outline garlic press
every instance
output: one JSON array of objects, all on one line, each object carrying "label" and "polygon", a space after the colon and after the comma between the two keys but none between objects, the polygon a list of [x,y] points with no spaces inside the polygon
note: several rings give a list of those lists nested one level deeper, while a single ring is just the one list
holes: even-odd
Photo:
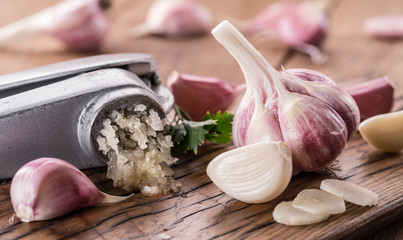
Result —
[{"label": "garlic press", "polygon": [[42,157],[53,157],[65,160],[82,169],[105,166],[105,158],[97,149],[95,138],[102,126],[102,122],[113,109],[124,109],[135,104],[143,104],[149,109],[153,109],[163,116],[172,109],[174,102],[173,96],[167,88],[162,85],[156,72],[155,61],[153,57],[147,54],[129,53],[123,54],[110,54],[87,57],[58,63],[0,76],[0,179],[11,178],[21,166],[30,161]]}]

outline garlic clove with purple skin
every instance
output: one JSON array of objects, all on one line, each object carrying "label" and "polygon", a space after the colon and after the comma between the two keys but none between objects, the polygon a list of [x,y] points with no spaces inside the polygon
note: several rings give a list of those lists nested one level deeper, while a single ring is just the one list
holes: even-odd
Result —
[{"label": "garlic clove with purple skin", "polygon": [[13,207],[17,217],[24,222],[46,220],[58,217],[78,209],[98,204],[111,203],[119,202],[128,199],[132,195],[124,197],[108,195],[98,190],[88,177],[71,164],[62,160],[53,158],[41,158],[32,161],[21,167],[13,178],[10,189],[10,194]]},{"label": "garlic clove with purple skin", "polygon": [[214,113],[218,111],[225,112],[233,102],[237,96],[238,92],[238,88],[234,85],[228,83],[216,77],[192,75],[193,74],[185,74],[174,71],[168,76],[167,86],[173,94],[175,98],[175,103],[185,110],[188,115],[194,120],[199,121],[204,117],[207,111]]},{"label": "garlic clove with purple skin", "polygon": [[359,109],[361,118],[361,122],[371,117],[381,114],[387,113],[391,111],[394,104],[394,88],[387,77],[383,77],[381,78],[375,79],[364,82],[344,88],[344,90],[350,94],[357,104]]},{"label": "garlic clove with purple skin", "polygon": [[207,33],[210,29],[212,22],[212,16],[209,10],[204,6],[195,0],[156,0],[150,8],[147,14],[146,21],[143,23],[136,26],[131,29],[131,34],[135,37],[139,37],[150,34],[172,37],[194,35]]}]

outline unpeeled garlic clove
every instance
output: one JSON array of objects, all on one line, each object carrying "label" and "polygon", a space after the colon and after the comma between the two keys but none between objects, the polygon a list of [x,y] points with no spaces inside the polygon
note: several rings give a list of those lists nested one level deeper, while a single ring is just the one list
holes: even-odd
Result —
[{"label": "unpeeled garlic clove", "polygon": [[131,29],[131,33],[134,37],[138,37],[150,34],[175,37],[176,36],[183,36],[201,34],[208,32],[212,23],[212,15],[208,9],[195,0],[156,0],[150,8],[147,14],[146,21],[143,23],[136,26]]},{"label": "unpeeled garlic clove", "polygon": [[282,224],[294,226],[299,225],[307,225],[321,222],[326,220],[329,218],[330,214],[313,214],[293,207],[292,205],[292,201],[287,201],[289,202],[282,202],[277,205],[274,209],[273,213],[273,217],[275,221]]},{"label": "unpeeled garlic clove", "polygon": [[322,181],[320,185],[320,189],[321,189],[342,198],[346,201],[362,206],[369,206],[376,205],[378,200],[378,195],[370,190],[352,183],[335,179],[327,179]]},{"label": "unpeeled garlic clove", "polygon": [[78,209],[98,204],[119,202],[125,200],[131,196],[124,197],[108,195],[98,190],[88,177],[71,164],[62,160],[53,158],[41,158],[27,163],[18,170],[11,183],[10,191],[10,195],[13,207],[17,217],[21,219],[21,221],[26,222],[46,220],[61,216]]},{"label": "unpeeled garlic clove", "polygon": [[393,106],[394,102],[394,88],[387,77],[383,77],[381,78],[375,79],[364,82],[344,88],[344,90],[350,94],[356,102],[360,111],[361,121],[365,120],[376,115],[390,112]]},{"label": "unpeeled garlic clove", "polygon": [[312,214],[336,214],[344,212],[346,209],[344,201],[342,198],[322,190],[316,189],[305,189],[298,194],[296,198],[292,202],[292,207],[308,212]]},{"label": "unpeeled garlic clove", "polygon": [[269,201],[280,195],[286,188],[291,178],[292,170],[291,154],[289,149],[283,142],[263,141],[258,143],[249,145],[231,150],[223,153],[219,155],[210,162],[207,168],[207,174],[216,186],[229,195],[241,201],[251,203],[260,203]]},{"label": "unpeeled garlic clove", "polygon": [[366,141],[379,150],[385,152],[398,152],[403,149],[403,110],[400,111],[382,114],[372,117],[362,122],[359,127],[359,131],[364,139]]},{"label": "unpeeled garlic clove", "polygon": [[185,110],[188,115],[194,120],[200,121],[205,115],[207,111],[214,113],[218,111],[225,112],[233,102],[237,96],[238,88],[234,85],[228,83],[218,78],[214,77],[201,76],[181,73],[174,71],[168,76],[168,81],[167,83],[168,87],[175,97],[175,103]]}]

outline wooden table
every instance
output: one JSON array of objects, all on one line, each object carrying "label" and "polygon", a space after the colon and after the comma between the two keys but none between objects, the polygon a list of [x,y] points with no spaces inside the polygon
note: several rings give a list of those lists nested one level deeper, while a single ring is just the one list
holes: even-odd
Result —
[{"label": "wooden table", "polygon": [[[180,163],[175,168],[175,177],[184,184],[180,192],[173,195],[149,198],[138,194],[126,201],[118,204],[83,209],[53,220],[29,223],[18,222],[11,225],[7,222],[13,213],[9,196],[10,180],[3,180],[0,185],[0,239],[352,239],[356,238],[403,239],[403,153],[383,154],[371,147],[357,134],[350,140],[340,158],[342,170],[336,173],[337,177],[370,188],[380,196],[378,205],[373,207],[360,207],[348,203],[346,213],[332,216],[328,221],[310,226],[290,227],[274,223],[272,215],[274,206],[281,201],[293,199],[302,189],[318,187],[321,180],[335,176],[328,172],[300,174],[294,177],[285,192],[279,197],[271,202],[263,204],[248,204],[237,201],[222,192],[210,181],[205,172],[208,162],[217,155],[232,148],[232,145],[205,145],[197,156],[188,155],[181,157]],[[217,43],[211,35],[187,39],[166,39],[154,37],[132,39],[127,36],[128,28],[142,21],[152,1],[138,0],[114,0],[114,7],[107,12],[111,20],[111,29],[102,47],[98,52],[86,53],[77,53],[66,50],[52,39],[46,38],[26,43],[21,50],[0,50],[0,74],[4,74],[69,59],[103,53],[142,52],[152,54],[156,59],[158,72],[165,84],[169,73],[174,70],[186,73],[215,76],[236,84],[242,83],[244,79],[237,64],[221,45]],[[334,79],[341,87],[387,75],[396,86],[396,102],[393,110],[403,110],[403,40],[375,40],[365,35],[362,30],[363,21],[368,17],[379,14],[403,14],[403,2],[399,0],[380,1],[350,0],[333,2],[330,13],[331,19],[330,33],[322,49],[331,57],[324,65],[313,65],[307,56],[290,50],[281,43],[273,41],[265,42],[251,41],[270,63],[278,69],[282,64],[285,68],[302,67],[320,71]],[[247,19],[272,2],[260,0],[200,0],[215,14],[217,23],[226,18]],[[3,1],[0,10],[0,27],[57,2],[53,0],[35,1],[21,0]],[[111,183],[105,176],[105,168],[84,171],[101,190],[114,194],[125,194],[111,187]]]}]

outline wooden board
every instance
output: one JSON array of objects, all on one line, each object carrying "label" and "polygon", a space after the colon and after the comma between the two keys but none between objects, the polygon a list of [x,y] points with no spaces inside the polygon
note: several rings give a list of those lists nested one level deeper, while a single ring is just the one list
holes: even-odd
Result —
[{"label": "wooden board", "polygon": [[[261,204],[248,204],[237,201],[222,192],[210,181],[205,172],[208,162],[220,153],[232,149],[233,145],[205,145],[197,156],[187,155],[180,157],[180,161],[175,167],[175,177],[184,184],[180,192],[173,195],[150,198],[137,194],[128,200],[118,204],[87,208],[49,221],[29,223],[16,222],[11,226],[8,221],[13,213],[9,196],[10,180],[2,181],[0,187],[0,239],[352,239],[366,236],[383,229],[378,237],[385,239],[395,239],[402,237],[403,195],[403,153],[387,154],[379,152],[370,146],[357,134],[350,141],[340,157],[341,172],[306,173],[295,176],[284,193],[272,202]],[[70,52],[49,38],[27,42],[21,50],[0,50],[0,74],[12,72],[55,62],[94,54],[124,52],[145,52],[155,56],[159,73],[164,84],[169,73],[174,70],[195,74],[216,76],[236,84],[243,83],[243,76],[236,63],[223,48],[210,35],[188,39],[165,39],[153,37],[130,39],[126,33],[128,28],[143,20],[151,1],[131,0],[114,0],[114,7],[107,13],[112,21],[110,31],[100,51],[85,54]],[[403,110],[403,40],[386,41],[371,39],[362,32],[362,23],[368,17],[380,13],[403,14],[403,5],[400,0],[376,1],[357,0],[353,1],[336,1],[331,10],[331,25],[329,37],[322,48],[331,56],[328,62],[319,66],[313,65],[307,56],[290,51],[280,42],[252,42],[275,67],[282,65],[286,68],[299,67],[309,68],[323,72],[344,86],[387,75],[396,87],[396,102],[393,110]],[[376,192],[380,197],[378,205],[373,207],[360,207],[348,203],[346,213],[331,216],[326,222],[308,226],[290,227],[275,223],[272,216],[273,209],[280,201],[291,200],[302,190],[308,188],[318,188],[321,180],[335,177],[359,184]],[[199,0],[212,10],[218,22],[227,17],[246,19],[273,1],[263,1]],[[57,0],[42,1],[34,6],[27,0],[4,1],[0,13],[0,27],[52,4]],[[105,168],[84,171],[100,189],[111,194],[125,194],[111,186],[111,182],[105,177]],[[398,220],[397,224],[390,225]]]}]

